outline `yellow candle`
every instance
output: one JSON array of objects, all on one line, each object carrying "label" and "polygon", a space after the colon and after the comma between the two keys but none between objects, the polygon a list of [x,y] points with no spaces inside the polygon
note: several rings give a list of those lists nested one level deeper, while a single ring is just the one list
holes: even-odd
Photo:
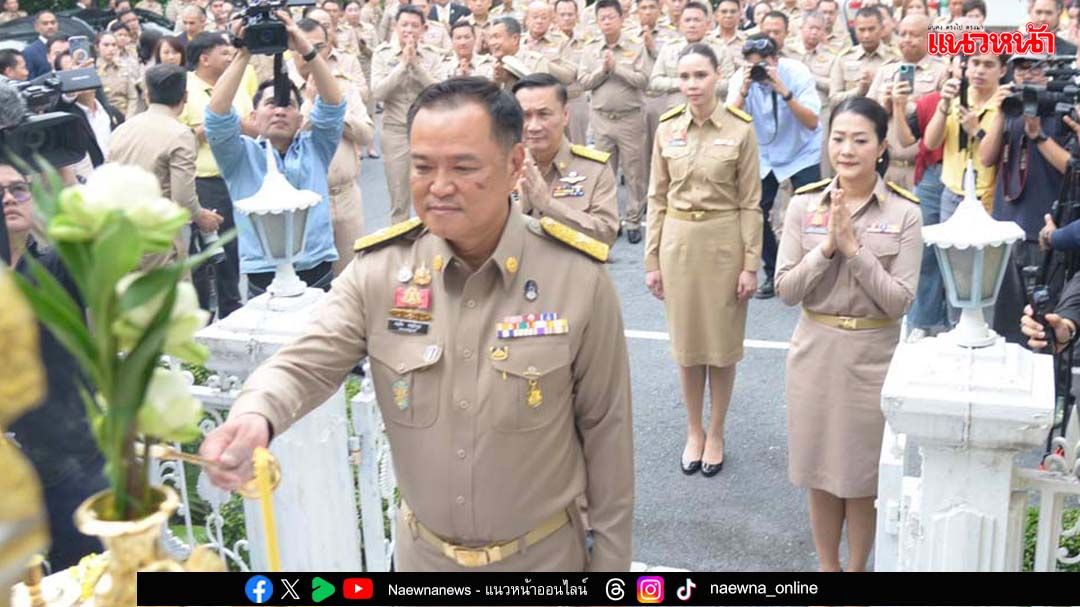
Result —
[{"label": "yellow candle", "polygon": [[254,458],[255,478],[262,510],[267,549],[269,571],[274,572],[281,571],[280,557],[272,501],[272,493],[271,464],[272,456],[268,450],[260,447],[254,451]]}]

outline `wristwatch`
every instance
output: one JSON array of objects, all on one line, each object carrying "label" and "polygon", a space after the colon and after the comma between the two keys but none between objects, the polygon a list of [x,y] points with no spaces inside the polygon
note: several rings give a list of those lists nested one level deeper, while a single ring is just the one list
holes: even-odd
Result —
[{"label": "wristwatch", "polygon": [[310,62],[314,60],[318,54],[318,50],[313,47],[309,52],[301,56],[305,62]]},{"label": "wristwatch", "polygon": [[1037,136],[1030,140],[1037,145],[1043,143],[1041,142],[1047,141],[1049,137],[1047,135],[1041,128]]},{"label": "wristwatch", "polygon": [[985,129],[981,128],[974,134],[974,139],[981,141],[985,137],[987,133],[986,133]]},{"label": "wristwatch", "polygon": [[790,101],[793,97],[793,91],[789,90],[787,94],[781,96],[782,100],[786,102]]}]

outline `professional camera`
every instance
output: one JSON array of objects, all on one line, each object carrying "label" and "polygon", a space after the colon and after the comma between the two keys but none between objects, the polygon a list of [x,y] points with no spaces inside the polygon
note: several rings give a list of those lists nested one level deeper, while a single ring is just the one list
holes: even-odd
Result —
[{"label": "professional camera", "polygon": [[0,152],[33,165],[39,156],[54,167],[66,166],[79,161],[85,156],[91,143],[85,130],[71,128],[78,118],[70,113],[54,111],[62,96],[100,87],[102,83],[93,67],[45,74],[33,80],[17,82],[4,79],[0,84]]},{"label": "professional camera", "polygon": [[290,7],[314,6],[315,0],[253,0],[247,4],[242,13],[244,29],[243,42],[245,47],[253,54],[273,55],[284,53],[288,47],[288,36],[284,24],[276,17],[276,10],[286,10]]},{"label": "professional camera", "polygon": [[770,79],[767,71],[768,63],[764,61],[759,61],[750,67],[750,78],[752,82],[763,83],[769,81]]},{"label": "professional camera", "polygon": [[1060,118],[1070,114],[1074,105],[1080,100],[1080,86],[1077,86],[1077,79],[1080,75],[1080,70],[1070,67],[1075,60],[1075,56],[1049,57],[1039,62],[1046,66],[1045,73],[1050,79],[1046,86],[1025,85],[1012,93],[1002,101],[1001,110],[1006,117],[1015,118],[1022,115],[1034,117],[1051,117],[1056,115]]}]

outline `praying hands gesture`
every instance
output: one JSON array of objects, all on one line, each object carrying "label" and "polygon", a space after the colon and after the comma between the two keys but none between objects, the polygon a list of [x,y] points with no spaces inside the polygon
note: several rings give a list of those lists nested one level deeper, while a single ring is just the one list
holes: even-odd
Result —
[{"label": "praying hands gesture", "polygon": [[830,214],[827,239],[822,246],[822,252],[826,258],[832,258],[837,250],[846,258],[850,258],[857,254],[860,244],[855,234],[850,208],[844,198],[842,189],[836,188],[830,192]]}]

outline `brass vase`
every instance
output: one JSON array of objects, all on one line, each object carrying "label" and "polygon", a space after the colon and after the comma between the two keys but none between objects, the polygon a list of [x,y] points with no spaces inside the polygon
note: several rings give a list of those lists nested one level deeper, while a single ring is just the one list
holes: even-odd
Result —
[{"label": "brass vase", "polygon": [[111,496],[111,490],[102,491],[85,500],[75,512],[75,524],[83,534],[99,537],[109,555],[109,562],[105,572],[95,587],[94,600],[95,607],[134,607],[136,603],[136,572],[167,558],[161,544],[162,533],[169,519],[179,506],[179,498],[174,490],[166,486],[156,486],[150,490],[157,495],[157,511],[141,519],[126,521],[115,521],[103,520],[100,515]]}]

